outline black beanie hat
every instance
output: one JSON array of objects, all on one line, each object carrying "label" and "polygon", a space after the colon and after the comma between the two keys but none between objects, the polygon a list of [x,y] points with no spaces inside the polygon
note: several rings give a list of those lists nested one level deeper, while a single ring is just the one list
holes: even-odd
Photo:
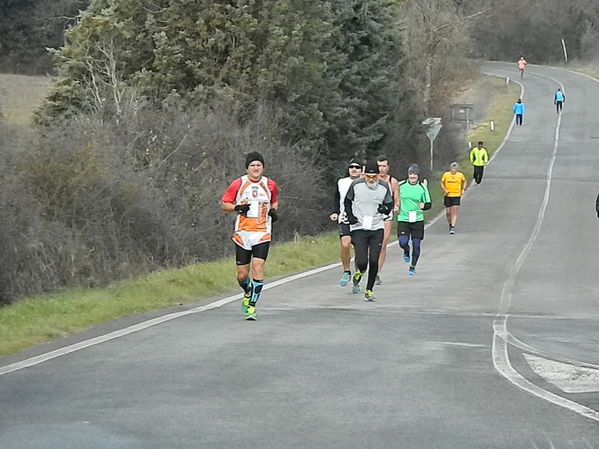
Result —
[{"label": "black beanie hat", "polygon": [[252,162],[257,161],[261,162],[264,166],[264,159],[262,155],[258,152],[252,152],[246,155],[246,161],[245,165],[246,169]]},{"label": "black beanie hat", "polygon": [[364,173],[368,175],[376,174],[380,174],[379,173],[378,163],[375,161],[368,161],[366,164],[365,168]]},{"label": "black beanie hat", "polygon": [[418,165],[416,164],[411,164],[408,168],[408,174],[413,174],[420,175],[420,169]]}]

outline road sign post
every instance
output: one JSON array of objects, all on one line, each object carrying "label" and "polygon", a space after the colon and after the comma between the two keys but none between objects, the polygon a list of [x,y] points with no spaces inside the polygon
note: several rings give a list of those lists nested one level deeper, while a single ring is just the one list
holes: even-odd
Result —
[{"label": "road sign post", "polygon": [[441,118],[432,117],[425,119],[422,123],[426,128],[425,132],[430,142],[430,173],[433,173],[434,147],[433,143],[435,139],[442,127]]}]

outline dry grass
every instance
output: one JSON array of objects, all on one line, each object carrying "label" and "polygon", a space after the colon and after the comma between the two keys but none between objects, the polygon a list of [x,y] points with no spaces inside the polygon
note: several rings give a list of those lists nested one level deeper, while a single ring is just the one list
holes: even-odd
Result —
[{"label": "dry grass", "polygon": [[587,75],[599,80],[599,64],[583,63],[574,63],[564,67],[564,68]]},{"label": "dry grass", "polygon": [[34,111],[38,108],[48,91],[50,78],[43,76],[30,76],[10,74],[0,74],[0,109],[5,122],[10,125],[26,125],[30,123]]},{"label": "dry grass", "polygon": [[[492,97],[484,119],[478,121],[473,124],[468,133],[468,139],[474,146],[477,141],[483,141],[491,157],[503,140],[513,118],[512,108],[515,99],[519,97],[520,89],[516,83],[506,84],[505,80],[500,78],[489,77],[489,81],[492,86]],[[471,172],[472,171],[469,160],[467,158],[464,162],[464,166],[469,166]],[[494,124],[494,131],[491,131],[491,120]]]}]

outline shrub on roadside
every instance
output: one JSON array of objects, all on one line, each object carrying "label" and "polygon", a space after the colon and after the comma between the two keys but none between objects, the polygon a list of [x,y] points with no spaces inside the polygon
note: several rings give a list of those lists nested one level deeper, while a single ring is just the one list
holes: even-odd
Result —
[{"label": "shrub on roadside", "polygon": [[266,160],[266,173],[280,184],[281,221],[276,225],[275,238],[280,241],[301,234],[313,234],[323,229],[330,200],[324,191],[321,170],[296,147],[282,144],[265,107],[242,125],[234,114],[217,108],[209,110],[185,110],[175,102],[158,108],[147,106],[129,110],[117,120],[108,120],[93,115],[75,116],[52,128],[40,128],[38,135],[23,148],[11,148],[0,156],[0,173],[10,186],[0,193],[0,206],[5,213],[0,218],[0,295],[5,303],[21,296],[73,286],[98,286],[158,269],[220,258],[233,252],[232,234],[233,216],[220,211],[219,199],[228,183],[245,172],[244,154],[251,151],[262,151]]}]

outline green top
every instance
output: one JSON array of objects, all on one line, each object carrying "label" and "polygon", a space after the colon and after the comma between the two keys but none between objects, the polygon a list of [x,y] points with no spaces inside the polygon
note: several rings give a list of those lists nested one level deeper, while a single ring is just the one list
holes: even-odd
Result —
[{"label": "green top", "polygon": [[[400,210],[396,221],[408,222],[419,221],[424,221],[424,213],[417,203],[431,203],[430,195],[426,186],[420,182],[413,185],[406,180],[404,180],[399,183]],[[409,212],[416,212],[415,221],[414,219],[410,220],[410,216]]]},{"label": "green top", "polygon": [[488,154],[487,150],[483,147],[477,147],[472,148],[469,155],[471,163],[475,166],[483,166],[487,165],[488,161]]}]

